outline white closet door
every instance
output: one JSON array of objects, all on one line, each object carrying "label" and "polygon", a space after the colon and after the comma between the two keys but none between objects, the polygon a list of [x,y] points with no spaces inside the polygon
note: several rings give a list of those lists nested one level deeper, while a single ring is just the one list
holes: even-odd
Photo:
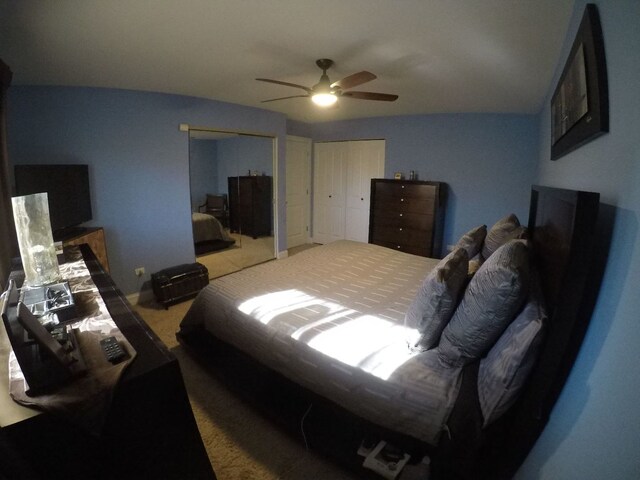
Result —
[{"label": "white closet door", "polygon": [[315,144],[314,167],[313,238],[315,243],[329,243],[336,240],[345,238],[345,187],[347,146],[345,142],[332,142]]},{"label": "white closet door", "polygon": [[345,239],[368,243],[369,224],[370,192],[371,178],[384,178],[385,140],[368,140],[366,141],[356,141],[348,142],[348,149],[345,222]]},{"label": "white closet door", "polygon": [[311,139],[299,137],[288,136],[286,146],[286,193],[287,247],[290,248],[308,243],[309,239],[310,211],[311,156]]}]

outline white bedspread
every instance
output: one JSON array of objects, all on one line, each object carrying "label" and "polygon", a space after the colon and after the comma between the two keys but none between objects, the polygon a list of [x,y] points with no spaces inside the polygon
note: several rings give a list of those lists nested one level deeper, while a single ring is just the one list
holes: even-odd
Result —
[{"label": "white bedspread", "polygon": [[380,425],[436,445],[459,392],[461,368],[445,368],[438,362],[435,350],[416,354],[408,350],[406,339],[409,333],[403,324],[404,315],[423,278],[438,260],[411,255],[374,245],[348,241],[339,241],[303,252],[287,259],[274,261],[216,279],[199,294],[181,325],[186,333],[193,327],[202,326],[219,338],[235,346],[296,382],[337,403],[356,414]]}]

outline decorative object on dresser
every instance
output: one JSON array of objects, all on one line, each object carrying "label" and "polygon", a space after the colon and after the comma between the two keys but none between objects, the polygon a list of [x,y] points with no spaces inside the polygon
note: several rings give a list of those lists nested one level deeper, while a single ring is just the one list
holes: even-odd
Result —
[{"label": "decorative object on dresser", "polygon": [[64,247],[72,246],[75,245],[88,244],[102,266],[106,272],[110,272],[104,231],[102,227],[90,227],[85,229],[73,236],[68,237],[61,240]]},{"label": "decorative object on dresser", "polygon": [[446,184],[439,182],[383,179],[371,179],[370,219],[369,224],[369,243],[387,247],[412,254],[430,257],[438,257],[441,252],[446,193]]},{"label": "decorative object on dresser", "polygon": [[229,222],[231,232],[244,234],[254,238],[271,235],[272,225],[272,215],[271,211],[272,201],[272,176],[240,176],[228,178],[229,206]]}]

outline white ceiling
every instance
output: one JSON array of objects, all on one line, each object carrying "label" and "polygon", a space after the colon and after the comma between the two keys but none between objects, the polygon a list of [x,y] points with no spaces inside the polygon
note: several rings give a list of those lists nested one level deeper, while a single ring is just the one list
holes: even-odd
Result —
[{"label": "white ceiling", "polygon": [[[0,0],[0,57],[13,69],[15,85],[58,85],[108,87],[190,95],[278,111],[295,120],[312,122],[378,116],[454,112],[538,113],[547,92],[572,12],[573,0],[85,0]],[[400,97],[393,103],[342,98],[338,109],[323,110],[302,98],[262,104],[261,100],[304,93],[298,89],[254,81],[257,76],[310,86],[318,82],[321,72],[315,64],[317,58],[332,58],[336,64],[328,73],[332,81],[365,69],[377,75],[378,79],[353,89],[396,94]]]}]

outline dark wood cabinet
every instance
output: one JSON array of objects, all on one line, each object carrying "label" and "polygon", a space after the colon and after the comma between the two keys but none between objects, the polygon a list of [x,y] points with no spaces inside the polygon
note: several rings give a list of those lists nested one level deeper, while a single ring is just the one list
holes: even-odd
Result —
[{"label": "dark wood cabinet", "polygon": [[370,219],[369,224],[369,243],[380,245],[413,254],[430,257],[439,256],[442,248],[442,236],[444,221],[444,210],[446,194],[446,184],[438,182],[403,180],[371,179]]},{"label": "dark wood cabinet", "polygon": [[64,246],[88,244],[104,269],[108,274],[110,271],[109,265],[104,230],[100,227],[91,227],[84,229],[78,234],[71,237],[65,238],[62,241]]},{"label": "dark wood cabinet", "polygon": [[254,238],[271,235],[272,227],[272,176],[240,176],[228,178],[229,208],[229,222],[231,232],[244,234]]}]

